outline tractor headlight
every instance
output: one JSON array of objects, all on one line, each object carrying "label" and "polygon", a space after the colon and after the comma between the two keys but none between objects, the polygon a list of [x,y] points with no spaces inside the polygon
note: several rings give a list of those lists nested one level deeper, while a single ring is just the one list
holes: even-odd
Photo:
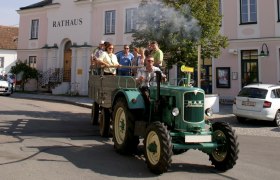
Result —
[{"label": "tractor headlight", "polygon": [[213,113],[212,108],[208,108],[205,110],[205,114],[210,117],[214,114]]},{"label": "tractor headlight", "polygon": [[179,115],[179,110],[176,106],[174,109],[173,107],[172,114],[172,115],[176,117],[177,116]]}]

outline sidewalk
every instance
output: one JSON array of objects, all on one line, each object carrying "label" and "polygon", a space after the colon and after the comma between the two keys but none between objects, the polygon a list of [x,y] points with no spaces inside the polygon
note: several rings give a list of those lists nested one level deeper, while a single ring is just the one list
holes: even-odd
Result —
[{"label": "sidewalk", "polygon": [[[16,92],[12,94],[11,97],[18,98],[31,99],[46,100],[51,101],[62,102],[71,104],[88,108],[91,108],[93,100],[88,97],[84,96],[75,96],[57,95],[53,95],[49,93],[26,93]],[[221,104],[220,102],[219,107],[219,112],[214,114],[212,118],[219,117],[230,116],[234,115],[232,113],[232,105],[228,104]]]}]

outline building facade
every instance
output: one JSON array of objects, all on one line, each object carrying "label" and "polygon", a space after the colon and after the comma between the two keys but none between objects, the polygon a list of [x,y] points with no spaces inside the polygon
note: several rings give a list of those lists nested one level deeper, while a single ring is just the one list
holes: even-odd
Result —
[{"label": "building facade", "polygon": [[7,74],[15,63],[17,59],[17,53],[16,48],[17,50],[18,32],[18,28],[16,27],[4,26],[0,26],[0,74],[3,75]]},{"label": "building facade", "polygon": [[[54,94],[62,94],[72,91],[77,91],[83,95],[87,95],[88,91],[87,87],[89,63],[90,55],[93,48],[97,47],[100,40],[112,42],[116,47],[115,51],[120,51],[123,44],[130,44],[132,40],[131,35],[132,30],[136,27],[133,17],[141,0],[75,0],[71,1],[55,0],[45,0],[26,7],[19,8],[18,12],[20,16],[20,23],[18,47],[18,59],[27,61],[32,66],[41,71],[42,75],[38,84],[32,88],[50,88]],[[223,0],[219,0],[220,4],[220,11],[223,17],[221,27],[221,33],[229,38],[229,46],[222,50],[220,58],[209,60],[203,60],[202,65],[204,69],[203,81],[202,86],[208,93],[218,94],[221,99],[227,99],[232,100],[244,85],[252,83],[279,83],[280,79],[280,8],[280,0],[237,0],[233,1]],[[57,85],[50,86],[52,83]]]},{"label": "building facade", "polygon": [[38,83],[34,82],[30,83],[27,89],[34,90],[38,88],[49,89],[55,94],[63,94],[74,91],[82,95],[88,95],[88,81],[91,50],[99,45],[100,40],[109,41],[115,45],[115,51],[121,50],[123,44],[131,44],[131,33],[135,26],[135,22],[133,22],[133,16],[140,2],[139,0],[120,0],[116,1],[104,0],[75,0],[71,1],[59,0],[46,0],[21,8],[17,11],[20,16],[18,51],[18,59],[26,61],[33,67],[37,68],[42,73]]},{"label": "building facade", "polygon": [[222,34],[228,37],[229,41],[229,46],[223,50],[220,57],[212,60],[213,86],[213,93],[218,93],[221,99],[233,99],[238,93],[241,88],[247,84],[254,83],[267,83],[278,84],[280,80],[280,53],[280,0],[238,0],[232,1],[224,0],[220,0],[220,9],[223,16],[221,31]]}]

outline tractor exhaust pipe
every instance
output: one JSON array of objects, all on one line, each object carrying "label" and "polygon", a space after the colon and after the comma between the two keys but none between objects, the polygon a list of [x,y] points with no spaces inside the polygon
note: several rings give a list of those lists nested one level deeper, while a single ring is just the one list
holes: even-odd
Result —
[{"label": "tractor exhaust pipe", "polygon": [[160,84],[162,76],[161,72],[159,71],[155,71],[156,75],[156,79],[157,89],[157,96],[156,100],[159,101],[160,99]]},{"label": "tractor exhaust pipe", "polygon": [[160,84],[162,76],[161,72],[159,71],[155,71],[156,75],[156,79],[157,89],[156,93],[157,93],[155,105],[155,109],[154,110],[156,113],[159,112],[160,102]]}]

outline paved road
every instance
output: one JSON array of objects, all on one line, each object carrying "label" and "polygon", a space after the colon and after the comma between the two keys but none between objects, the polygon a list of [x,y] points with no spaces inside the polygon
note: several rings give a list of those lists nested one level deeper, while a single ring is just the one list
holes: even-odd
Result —
[{"label": "paved road", "polygon": [[121,156],[114,151],[111,138],[101,138],[98,134],[98,127],[92,127],[90,124],[90,109],[63,103],[32,100],[28,100],[14,97],[0,97],[0,167],[1,179],[9,180],[14,179],[33,180],[38,179],[69,180],[86,179],[151,179],[170,180],[171,178],[182,179],[219,179],[252,179],[256,180],[269,179],[279,179],[280,175],[279,166],[280,159],[279,152],[280,146],[279,129],[271,126],[271,124],[266,122],[251,122],[241,125],[237,123],[233,115],[230,114],[231,106],[225,106],[221,113],[215,115],[211,121],[227,120],[233,126],[239,136],[240,148],[239,158],[235,167],[231,170],[223,173],[215,170],[210,164],[208,160],[208,156],[199,151],[191,150],[181,155],[173,156],[173,162],[169,172],[160,176],[156,176],[148,171],[144,161],[143,155],[131,156]]},{"label": "paved road", "polygon": [[235,117],[232,113],[232,106],[230,105],[221,105],[221,110],[219,114],[214,114],[214,115],[211,119],[211,121],[215,122],[216,121],[225,121],[229,123],[236,131],[238,135],[243,135],[260,136],[279,137],[280,137],[280,128],[278,127],[274,127],[272,122],[266,121],[251,120],[246,122],[242,124],[237,121]]}]

